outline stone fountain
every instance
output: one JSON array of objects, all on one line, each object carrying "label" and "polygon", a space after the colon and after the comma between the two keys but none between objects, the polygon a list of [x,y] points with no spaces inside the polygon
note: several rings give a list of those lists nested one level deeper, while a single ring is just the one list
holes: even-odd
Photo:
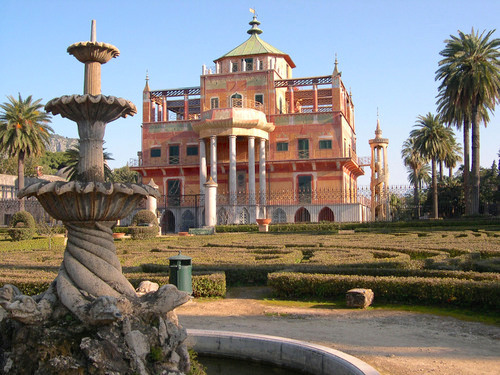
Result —
[{"label": "stone fountain", "polygon": [[186,332],[178,323],[174,308],[188,301],[190,296],[171,285],[151,288],[138,293],[123,275],[112,236],[112,229],[116,221],[129,215],[139,202],[149,196],[159,197],[158,191],[148,185],[104,182],[103,140],[106,124],[119,118],[134,115],[137,111],[133,103],[124,99],[101,94],[101,65],[118,56],[120,51],[114,46],[96,41],[95,21],[92,21],[91,40],[70,45],[67,51],[85,65],[84,95],[63,96],[49,101],[45,107],[47,112],[67,118],[77,123],[80,140],[79,180],[70,182],[40,182],[29,186],[19,192],[18,197],[36,197],[48,213],[54,218],[63,222],[68,231],[68,241],[58,275],[46,292],[34,297],[22,295],[16,286],[6,285],[0,289],[0,304],[7,312],[7,317],[0,322],[0,374],[182,374],[189,371],[189,357],[185,344]]}]

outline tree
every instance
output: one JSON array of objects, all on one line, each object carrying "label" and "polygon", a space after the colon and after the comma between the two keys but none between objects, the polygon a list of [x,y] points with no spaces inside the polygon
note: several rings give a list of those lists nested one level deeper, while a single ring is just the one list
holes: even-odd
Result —
[{"label": "tree", "polygon": [[[32,102],[32,96],[28,96],[24,101],[19,93],[19,98],[15,99],[12,95],[7,97],[9,101],[1,104],[0,121],[0,152],[12,157],[17,156],[18,164],[18,187],[20,191],[24,186],[24,168],[25,158],[31,156],[40,156],[44,151],[49,140],[50,134],[54,130],[48,125],[50,122],[50,115],[43,110],[43,106],[40,99]],[[24,199],[21,199],[20,206],[20,210],[24,210]]]},{"label": "tree", "polygon": [[415,215],[417,219],[420,217],[420,190],[422,187],[423,183],[428,183],[430,179],[429,176],[429,168],[427,160],[422,155],[419,150],[415,146],[415,138],[409,137],[403,144],[401,155],[402,156],[404,165],[408,167],[409,172],[408,179],[410,183],[414,186],[414,195]]},{"label": "tree", "polygon": [[[459,37],[451,35],[449,39],[445,41],[447,47],[439,53],[444,57],[439,63],[440,67],[436,73],[436,79],[443,79],[439,89],[439,98],[444,101],[448,101],[448,110],[453,111],[453,106],[459,107],[456,110],[462,114],[462,120],[470,121],[472,128],[472,153],[470,214],[479,214],[480,174],[480,124],[483,120],[486,125],[488,119],[483,115],[488,110],[493,111],[500,98],[500,38],[490,39],[495,30],[489,31],[485,36],[485,30],[480,34],[473,29],[469,35],[459,31]],[[467,146],[464,131],[464,147]]]},{"label": "tree", "polygon": [[127,164],[126,166],[119,168],[114,169],[112,172],[111,180],[114,182],[125,183],[137,183],[138,181],[139,174],[137,172],[130,170],[130,168]]},{"label": "tree", "polygon": [[409,137],[415,138],[415,148],[423,155],[421,156],[431,161],[432,171],[433,208],[432,213],[432,217],[437,220],[438,216],[438,203],[437,174],[436,167],[438,159],[443,159],[450,146],[450,138],[453,137],[451,129],[444,126],[438,116],[429,113],[423,117],[422,115],[418,116],[417,122],[415,125],[416,129],[412,130]]},{"label": "tree", "polygon": [[[83,180],[83,176],[78,173],[78,166],[81,160],[80,155],[80,148],[78,143],[78,145],[69,149],[65,151],[66,167],[61,171],[68,174],[68,180],[73,181],[79,180]],[[112,180],[112,172],[107,163],[108,160],[114,160],[110,153],[103,151],[104,169],[104,177],[106,182]]]},{"label": "tree", "polygon": [[461,144],[457,143],[454,135],[450,140],[449,148],[448,152],[444,156],[443,162],[445,166],[449,169],[449,174],[448,176],[451,180],[452,176],[452,170],[456,167],[458,163],[462,161],[462,157]]}]

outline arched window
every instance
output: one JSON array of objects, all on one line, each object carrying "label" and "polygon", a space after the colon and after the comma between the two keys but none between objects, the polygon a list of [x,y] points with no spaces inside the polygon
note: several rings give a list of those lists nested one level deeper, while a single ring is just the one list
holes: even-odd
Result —
[{"label": "arched window", "polygon": [[306,208],[302,207],[295,213],[294,221],[297,223],[302,222],[310,222],[310,214],[308,210]]},{"label": "arched window", "polygon": [[250,216],[248,210],[245,208],[244,207],[240,214],[240,219],[239,223],[242,224],[249,224],[250,220]]},{"label": "arched window", "polygon": [[287,221],[286,214],[284,210],[280,208],[278,208],[274,210],[272,216],[272,222],[275,223],[286,223]]},{"label": "arched window", "polygon": [[237,93],[236,93],[231,96],[231,107],[235,107],[242,108],[243,106],[242,99],[242,95]]},{"label": "arched window", "polygon": [[220,225],[224,225],[228,224],[229,220],[229,216],[227,212],[224,208],[222,208],[218,211],[217,216],[217,224]]},{"label": "arched window", "polygon": [[334,222],[334,214],[332,210],[328,207],[324,207],[319,213],[318,220],[319,222],[324,221]]}]

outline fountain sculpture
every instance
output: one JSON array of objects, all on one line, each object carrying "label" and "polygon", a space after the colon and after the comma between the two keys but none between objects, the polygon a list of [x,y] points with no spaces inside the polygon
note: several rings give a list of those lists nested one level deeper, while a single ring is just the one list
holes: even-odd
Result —
[{"label": "fountain sculpture", "polygon": [[148,185],[104,182],[103,140],[106,124],[117,119],[137,112],[133,103],[124,99],[102,95],[100,77],[101,65],[118,56],[120,51],[112,45],[96,41],[95,21],[92,21],[91,41],[72,44],[67,51],[85,65],[84,95],[63,96],[49,101],[45,108],[49,112],[77,122],[80,139],[80,160],[78,168],[79,181],[65,182],[40,182],[29,186],[19,192],[19,197],[36,197],[50,215],[63,222],[68,232],[68,241],[57,277],[43,294],[32,297],[21,294],[16,286],[6,285],[0,289],[0,304],[9,315],[1,321],[0,344],[0,373],[13,374],[180,374],[189,371],[189,358],[185,344],[186,332],[179,324],[173,309],[189,300],[190,296],[169,284],[145,294],[138,293],[123,275],[112,236],[112,228],[118,220],[130,214],[139,202],[149,196],[159,197],[158,191]]}]

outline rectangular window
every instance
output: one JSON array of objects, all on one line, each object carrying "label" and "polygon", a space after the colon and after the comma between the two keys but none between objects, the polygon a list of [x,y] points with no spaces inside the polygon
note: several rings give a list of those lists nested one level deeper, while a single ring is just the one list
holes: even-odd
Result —
[{"label": "rectangular window", "polygon": [[169,164],[179,164],[179,145],[170,145],[169,148]]},{"label": "rectangular window", "polygon": [[150,157],[161,157],[161,149],[159,148],[155,148],[150,150]]},{"label": "rectangular window", "polygon": [[264,65],[262,60],[258,60],[258,70],[262,70],[264,69]]},{"label": "rectangular window", "polygon": [[307,139],[299,139],[298,142],[298,155],[299,159],[309,159],[309,140]]},{"label": "rectangular window", "polygon": [[219,98],[217,97],[213,97],[215,98],[211,98],[211,109],[219,108]]},{"label": "rectangular window", "polygon": [[332,149],[332,140],[320,140],[319,143],[319,149]]},{"label": "rectangular window", "polygon": [[279,151],[288,151],[288,142],[277,142],[276,146],[276,150]]},{"label": "rectangular window", "polygon": [[246,58],[245,60],[244,58],[245,64],[245,71],[252,71],[253,69],[253,58]]},{"label": "rectangular window", "polygon": [[196,145],[188,145],[186,151],[187,156],[197,156],[198,154],[198,146]]},{"label": "rectangular window", "polygon": [[312,183],[312,176],[298,176],[298,184],[299,202],[302,203],[311,203]]},{"label": "rectangular window", "polygon": [[256,94],[255,97],[255,102],[257,102],[263,104],[265,103],[263,103],[264,101],[263,94]]},{"label": "rectangular window", "polygon": [[238,63],[236,62],[232,62],[231,65],[231,71],[234,72],[238,72]]},{"label": "rectangular window", "polygon": [[180,204],[181,193],[180,184],[181,180],[168,180],[167,183],[167,202],[168,206],[179,206]]}]

